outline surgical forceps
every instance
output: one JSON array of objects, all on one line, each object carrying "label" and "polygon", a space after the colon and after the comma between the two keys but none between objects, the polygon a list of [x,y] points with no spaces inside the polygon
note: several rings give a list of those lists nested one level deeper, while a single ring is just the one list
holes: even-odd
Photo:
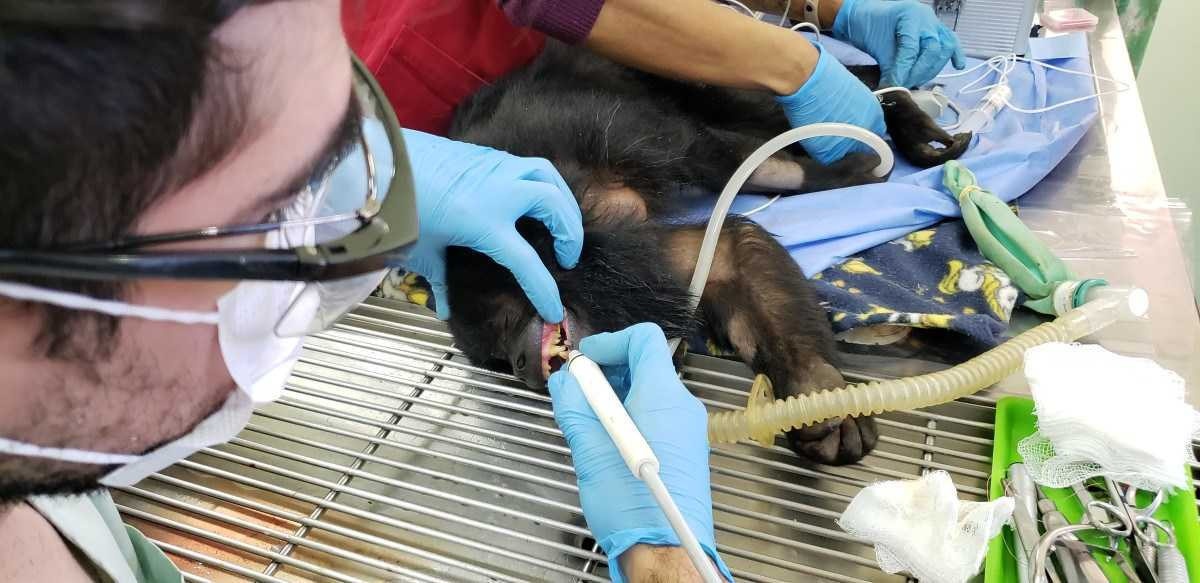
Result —
[{"label": "surgical forceps", "polygon": [[[1055,552],[1066,583],[1107,583],[1107,579],[1096,560],[1092,556],[1088,546],[1073,534],[1069,533],[1062,536],[1056,544]],[[1052,531],[1070,524],[1053,502],[1038,489],[1038,510],[1047,531]]]},{"label": "surgical forceps", "polygon": [[1125,507],[1116,483],[1106,479],[1111,502],[1096,500],[1082,483],[1071,486],[1084,507],[1084,522],[1080,524],[1068,524],[1049,530],[1039,541],[1032,554],[1030,571],[1033,578],[1033,583],[1045,583],[1048,556],[1052,547],[1062,539],[1075,533],[1090,530],[1098,531],[1108,536],[1115,549],[1116,539],[1131,537],[1134,532],[1133,520],[1130,513]]},{"label": "surgical forceps", "polygon": [[[1120,500],[1132,526],[1133,535],[1130,539],[1130,548],[1135,568],[1143,580],[1157,581],[1158,563],[1157,556],[1160,548],[1174,547],[1176,543],[1174,532],[1169,526],[1154,518],[1153,515],[1165,499],[1165,493],[1161,490],[1157,492],[1149,505],[1144,508],[1137,506],[1137,488],[1129,486]],[[1160,542],[1159,533],[1166,535],[1166,542]]]}]

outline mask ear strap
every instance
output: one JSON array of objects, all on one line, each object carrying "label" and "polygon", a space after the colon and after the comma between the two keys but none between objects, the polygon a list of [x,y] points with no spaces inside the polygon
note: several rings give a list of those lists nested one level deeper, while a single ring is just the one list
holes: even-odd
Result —
[{"label": "mask ear strap", "polygon": [[66,448],[44,447],[4,438],[0,438],[0,453],[29,457],[44,458],[76,463],[100,465],[119,465],[131,463],[138,460],[141,456],[120,454],[113,454]]},{"label": "mask ear strap", "polygon": [[49,304],[64,308],[96,312],[116,317],[134,317],[149,320],[171,322],[186,324],[201,324],[216,325],[218,321],[218,312],[203,312],[179,310],[135,305],[109,300],[102,300],[83,295],[10,282],[0,282],[0,296],[6,296],[14,300]]}]

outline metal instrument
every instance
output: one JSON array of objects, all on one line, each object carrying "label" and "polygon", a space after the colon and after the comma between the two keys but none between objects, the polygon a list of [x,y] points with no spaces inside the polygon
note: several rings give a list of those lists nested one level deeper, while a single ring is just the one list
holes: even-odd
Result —
[{"label": "metal instrument", "polygon": [[[1133,532],[1129,540],[1131,557],[1136,570],[1143,581],[1158,581],[1158,553],[1161,548],[1174,547],[1176,543],[1173,529],[1152,516],[1165,499],[1165,493],[1161,491],[1157,492],[1150,504],[1143,508],[1137,505],[1137,488],[1130,486],[1119,499],[1123,510],[1127,513]],[[1166,542],[1160,542],[1160,533],[1165,536]]]},{"label": "metal instrument", "polygon": [[[1088,546],[1073,534],[1066,534],[1057,542],[1054,552],[1067,583],[1106,583],[1107,579],[1096,560],[1092,557]],[[1038,491],[1038,509],[1041,514],[1044,526],[1049,531],[1060,529],[1070,524],[1053,502]]]}]

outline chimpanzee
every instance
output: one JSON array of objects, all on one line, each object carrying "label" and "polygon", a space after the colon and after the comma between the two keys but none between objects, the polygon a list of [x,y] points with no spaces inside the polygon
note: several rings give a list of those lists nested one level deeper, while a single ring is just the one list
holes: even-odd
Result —
[{"label": "chimpanzee", "polygon": [[[551,43],[533,63],[480,90],[457,110],[449,137],[495,148],[517,155],[550,159],[575,194],[583,211],[585,236],[581,260],[572,271],[558,267],[551,236],[539,222],[522,218],[517,229],[535,248],[557,282],[567,316],[562,326],[544,324],[509,272],[485,256],[464,248],[451,248],[447,255],[450,328],[461,350],[476,364],[512,371],[531,387],[544,388],[548,374],[563,364],[567,341],[641,322],[655,322],[672,338],[701,330],[719,346],[735,351],[755,372],[769,376],[779,397],[841,386],[830,326],[803,273],[772,235],[747,218],[731,217],[726,221],[698,314],[691,311],[687,289],[705,227],[659,222],[688,189],[718,193],[740,162],[762,143],[789,128],[770,95],[679,82],[638,72],[579,49]],[[815,162],[798,145],[771,158],[752,175],[749,190],[795,193],[875,182],[876,154],[854,153],[827,167]],[[936,126],[906,94],[885,93],[884,110],[889,133],[901,155],[918,165],[931,166],[962,155],[971,135],[951,136]],[[871,418],[847,418],[791,431],[786,436],[794,452],[819,463],[853,464],[874,447],[878,434]],[[851,68],[868,86],[878,83],[878,67]]]}]

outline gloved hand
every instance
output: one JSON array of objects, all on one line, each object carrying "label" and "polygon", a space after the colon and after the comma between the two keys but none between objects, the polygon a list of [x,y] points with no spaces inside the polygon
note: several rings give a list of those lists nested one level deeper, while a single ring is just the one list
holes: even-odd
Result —
[{"label": "gloved hand", "polygon": [[965,68],[965,57],[954,33],[940,21],[930,7],[915,0],[844,0],[834,22],[832,34],[836,38],[849,42],[874,57],[880,65],[882,73],[880,86],[916,87],[933,79],[944,67],[949,59],[957,69]]},{"label": "gloved hand", "polygon": [[[685,389],[675,373],[664,335],[658,325],[641,323],[616,333],[604,333],[583,339],[578,348],[600,365],[660,462],[660,476],[698,540],[728,580],[733,578],[715,550],[709,470],[706,409]],[[623,580],[618,557],[635,544],[676,545],[681,544],[646,486],[630,472],[612,441],[590,407],[573,376],[561,370],[548,379],[555,417],[571,450],[576,470],[582,507],[588,525],[609,558],[609,569],[615,583]]]},{"label": "gloved hand", "polygon": [[[878,100],[864,84],[850,73],[842,64],[818,45],[819,58],[813,72],[803,85],[793,94],[776,98],[783,108],[792,128],[822,122],[840,122],[860,126],[880,135],[886,131],[882,108]],[[814,137],[800,143],[813,159],[823,164],[835,162],[850,152],[868,150],[868,146],[852,139],[836,137]]]},{"label": "gloved hand", "polygon": [[463,246],[483,253],[511,271],[544,321],[551,323],[562,322],[564,310],[555,281],[532,247],[516,232],[515,221],[525,216],[541,220],[554,236],[557,261],[565,268],[575,267],[582,249],[583,230],[581,211],[569,188],[549,161],[539,158],[520,158],[501,151],[405,129],[403,135],[415,184],[420,237],[411,253],[407,268],[425,277],[431,285],[439,318],[446,319],[450,316],[446,292],[446,246]]}]

